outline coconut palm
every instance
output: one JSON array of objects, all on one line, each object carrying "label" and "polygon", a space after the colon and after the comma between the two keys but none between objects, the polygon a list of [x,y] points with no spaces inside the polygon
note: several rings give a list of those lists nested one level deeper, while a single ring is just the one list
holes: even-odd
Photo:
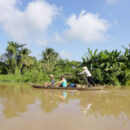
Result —
[{"label": "coconut palm", "polygon": [[6,57],[6,61],[9,66],[9,69],[12,71],[10,72],[15,72],[15,70],[17,67],[17,58],[20,48],[21,48],[26,44],[19,44],[15,42],[11,42],[13,41],[9,42],[8,41],[8,46],[7,46],[5,55]]},{"label": "coconut palm", "polygon": [[50,73],[53,71],[54,67],[59,55],[58,53],[53,50],[55,49],[50,48],[46,48],[45,51],[42,52],[42,59],[43,67],[43,71],[47,73],[49,72]]},{"label": "coconut palm", "polygon": [[46,48],[45,51],[42,52],[42,60],[48,63],[55,63],[58,57],[58,53],[53,50],[55,49],[50,48]]},{"label": "coconut palm", "polygon": [[33,58],[30,56],[28,55],[32,52],[28,49],[26,48],[23,48],[23,49],[19,51],[19,57],[18,58],[19,62],[19,66],[20,72],[21,72],[23,68],[26,68],[31,66],[34,62]]}]

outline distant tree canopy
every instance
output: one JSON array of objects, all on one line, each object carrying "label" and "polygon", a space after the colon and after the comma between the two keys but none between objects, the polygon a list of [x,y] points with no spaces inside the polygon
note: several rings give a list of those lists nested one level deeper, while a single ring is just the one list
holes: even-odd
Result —
[{"label": "distant tree canopy", "polygon": [[7,74],[22,75],[21,78],[16,78],[16,81],[29,82],[41,82],[48,81],[48,75],[50,74],[54,74],[56,79],[60,79],[60,76],[65,75],[67,79],[69,82],[80,83],[84,83],[84,80],[82,80],[82,76],[77,76],[77,73],[81,71],[83,66],[87,66],[92,74],[96,83],[99,84],[103,84],[122,85],[126,85],[130,84],[129,82],[130,76],[130,44],[128,48],[123,46],[122,46],[124,50],[124,53],[120,51],[116,50],[111,51],[111,52],[107,50],[98,52],[97,48],[94,52],[88,48],[87,52],[83,58],[82,56],[82,62],[75,61],[63,60],[59,55],[53,48],[46,48],[41,54],[41,59],[39,60],[35,57],[30,56],[31,52],[27,47],[26,49],[26,44],[20,44],[10,41],[12,42],[8,42],[8,45],[4,54],[0,56],[0,74]]},{"label": "distant tree canopy", "polygon": [[122,84],[126,84],[129,79],[130,73],[129,74],[130,66],[130,52],[128,55],[128,50],[126,49],[124,53],[121,53],[121,51],[114,50],[110,52],[107,51],[107,50],[97,53],[97,49],[93,54],[92,52],[89,48],[88,50],[88,55],[86,55],[86,57],[81,58],[83,59],[82,66],[87,65],[89,69],[90,69],[92,73],[95,78],[96,82],[99,82],[100,84],[104,84],[104,81],[107,84],[117,84],[115,85]]},{"label": "distant tree canopy", "polygon": [[56,63],[57,59],[59,55],[58,53],[53,50],[55,49],[50,48],[46,48],[45,51],[42,52],[42,60],[43,62],[52,63]]}]

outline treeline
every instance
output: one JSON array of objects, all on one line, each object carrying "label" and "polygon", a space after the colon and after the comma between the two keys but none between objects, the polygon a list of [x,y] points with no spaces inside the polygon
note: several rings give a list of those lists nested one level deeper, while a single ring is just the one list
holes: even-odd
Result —
[{"label": "treeline", "polygon": [[[28,48],[25,47],[25,44],[19,44],[13,41],[9,42],[4,54],[0,56],[0,77],[5,77],[7,78],[3,80],[13,80],[17,82],[42,82],[47,81],[49,80],[48,76],[49,74],[53,74],[57,81],[64,74],[69,82],[80,83],[84,83],[83,77],[77,75],[77,73],[82,71],[82,66],[87,66],[90,71],[92,74],[96,83],[99,84],[120,85],[129,85],[130,83],[129,78],[130,80],[130,44],[128,48],[126,47],[122,47],[124,48],[124,52],[114,50],[110,52],[106,50],[104,51],[98,52],[96,49],[93,53],[90,49],[87,50],[87,54],[83,57],[82,58],[82,62],[63,60],[55,50],[51,48],[46,48],[41,54],[41,58],[39,61],[36,57],[30,56],[31,52]],[[10,76],[14,77],[8,79],[9,75]]]}]

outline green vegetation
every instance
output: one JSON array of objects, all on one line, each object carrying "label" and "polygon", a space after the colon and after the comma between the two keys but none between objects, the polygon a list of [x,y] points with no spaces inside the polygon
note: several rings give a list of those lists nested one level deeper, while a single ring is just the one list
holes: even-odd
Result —
[{"label": "green vegetation", "polygon": [[104,51],[98,52],[98,49],[93,52],[89,49],[88,48],[87,54],[83,57],[82,58],[82,62],[64,60],[58,56],[60,55],[53,49],[51,48],[46,48],[41,54],[41,59],[39,60],[34,57],[30,56],[31,51],[27,48],[26,49],[25,44],[20,44],[10,41],[12,42],[8,42],[8,45],[4,54],[0,56],[0,81],[9,82],[11,81],[16,82],[42,82],[47,81],[49,80],[48,76],[49,74],[53,74],[58,81],[62,75],[66,75],[66,77],[69,82],[80,83],[84,83],[83,77],[79,76],[77,76],[77,73],[81,71],[83,66],[87,66],[90,71],[92,74],[97,84],[120,85],[130,85],[130,44],[128,48],[124,47],[124,52],[114,50],[110,52],[106,50]]}]

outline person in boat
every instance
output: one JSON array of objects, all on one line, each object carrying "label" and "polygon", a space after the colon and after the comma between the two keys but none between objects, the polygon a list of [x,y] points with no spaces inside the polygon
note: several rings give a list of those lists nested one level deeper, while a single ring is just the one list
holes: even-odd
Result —
[{"label": "person in boat", "polygon": [[85,74],[87,79],[84,80],[88,81],[88,85],[90,88],[90,84],[91,85],[95,86],[95,83],[91,74],[87,67],[85,67],[87,66],[83,67],[83,72],[77,74],[80,74],[78,75]]},{"label": "person in boat", "polygon": [[59,83],[59,87],[63,87],[66,88],[67,86],[67,79],[66,81],[65,76],[62,76]]},{"label": "person in boat", "polygon": [[47,87],[54,87],[55,86],[55,82],[54,77],[53,75],[49,75],[50,79],[50,83],[45,83],[44,86]]}]

